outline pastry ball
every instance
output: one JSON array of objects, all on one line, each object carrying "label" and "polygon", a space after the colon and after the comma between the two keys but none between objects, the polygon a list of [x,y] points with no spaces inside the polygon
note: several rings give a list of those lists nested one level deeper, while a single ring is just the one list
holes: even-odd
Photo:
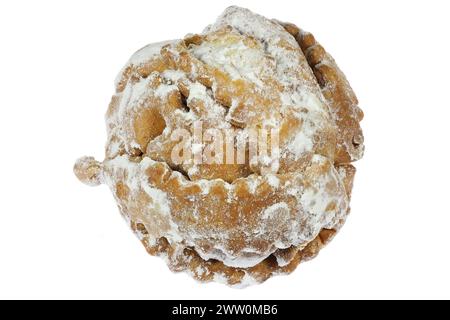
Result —
[{"label": "pastry ball", "polygon": [[232,286],[244,286],[262,282],[274,275],[291,273],[300,262],[315,257],[321,248],[331,240],[346,220],[355,169],[350,163],[361,158],[364,150],[362,133],[359,124],[363,116],[354,93],[333,59],[311,35],[292,24],[271,20],[239,7],[230,7],[201,34],[188,35],[182,40],[166,41],[146,46],[135,53],[118,75],[113,96],[106,115],[108,137],[105,160],[101,163],[90,157],[80,158],[75,165],[75,172],[79,179],[90,185],[106,184],[112,190],[122,215],[150,254],[164,258],[172,271],[186,271],[199,281],[220,281]]}]

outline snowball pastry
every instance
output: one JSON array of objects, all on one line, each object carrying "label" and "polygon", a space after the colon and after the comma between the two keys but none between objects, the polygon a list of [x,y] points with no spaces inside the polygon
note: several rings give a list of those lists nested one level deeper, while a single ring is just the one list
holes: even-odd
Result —
[{"label": "snowball pastry", "polygon": [[292,24],[267,19],[242,8],[230,7],[201,34],[188,35],[183,39],[151,44],[135,52],[116,79],[116,89],[106,115],[108,136],[105,161],[99,162],[89,156],[76,161],[74,171],[79,179],[89,185],[105,184],[110,187],[117,201],[121,213],[150,254],[164,258],[173,271],[186,271],[199,281],[219,281],[234,286],[243,286],[264,281],[273,275],[291,273],[300,262],[313,258],[325,244],[331,240],[346,220],[355,169],[350,163],[361,158],[364,150],[362,133],[359,124],[363,117],[356,98],[345,77],[333,59],[311,35]]}]

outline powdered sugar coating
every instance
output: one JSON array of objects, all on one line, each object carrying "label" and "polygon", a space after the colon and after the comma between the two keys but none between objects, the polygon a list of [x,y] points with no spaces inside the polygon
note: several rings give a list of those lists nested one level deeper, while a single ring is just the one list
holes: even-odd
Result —
[{"label": "powdered sugar coating", "polygon": [[[189,271],[196,279],[244,286],[266,280],[270,275],[291,272],[300,261],[313,257],[343,223],[349,211],[349,198],[354,171],[351,166],[335,167],[335,151],[338,132],[334,114],[298,42],[281,24],[237,7],[230,7],[203,34],[146,46],[133,55],[117,77],[116,90],[106,116],[108,135],[105,161],[101,164],[85,160],[79,162],[79,177],[86,182],[108,184],[115,196],[121,212],[139,238],[151,254],[162,256],[174,271]],[[245,128],[281,129],[281,145],[276,154],[250,159],[244,165],[231,167],[208,167],[191,162],[177,166],[170,157],[173,144],[170,138],[174,130],[183,128],[191,132],[198,119],[214,128],[236,130],[236,141],[247,139]],[[190,140],[195,155],[206,147],[201,142]]]}]

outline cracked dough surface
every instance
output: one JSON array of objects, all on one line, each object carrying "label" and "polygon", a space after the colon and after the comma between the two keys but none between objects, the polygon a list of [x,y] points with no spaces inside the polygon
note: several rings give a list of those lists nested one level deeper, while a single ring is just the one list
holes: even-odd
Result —
[{"label": "cracked dough surface", "polygon": [[[333,59],[314,38],[294,25],[267,19],[242,8],[230,7],[201,34],[187,36],[183,39],[148,45],[134,54],[116,78],[116,90],[106,114],[108,137],[105,160],[101,163],[90,157],[79,158],[75,166],[75,174],[88,185],[106,184],[111,188],[121,212],[150,254],[163,257],[173,271],[187,271],[195,278],[202,281],[220,281],[237,287],[264,281],[273,275],[292,272],[300,262],[314,257],[342,226],[349,212],[349,203],[355,169],[350,163],[361,158],[364,150],[362,133],[359,124],[363,116],[354,93]],[[245,141],[248,129],[279,129],[279,154],[248,157],[240,164],[199,164],[193,161],[174,163],[171,153],[177,142],[171,139],[172,132],[181,128],[193,134],[197,120],[207,127],[233,131],[235,141]],[[189,145],[201,155],[206,145],[193,146],[195,141],[188,141]]]}]

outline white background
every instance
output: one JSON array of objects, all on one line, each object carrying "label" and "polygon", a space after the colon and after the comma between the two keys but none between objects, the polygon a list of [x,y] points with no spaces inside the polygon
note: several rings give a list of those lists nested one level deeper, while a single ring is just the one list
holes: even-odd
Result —
[{"label": "white background", "polygon": [[[450,88],[449,5],[446,1],[175,1],[2,1],[0,5],[0,173],[0,298],[46,298],[233,299],[394,298],[450,298],[450,195],[449,150]],[[113,79],[132,53],[148,43],[181,37],[190,32],[200,32],[230,4],[241,5],[266,16],[293,22],[312,32],[335,58],[355,89],[366,116],[363,123],[367,149],[365,157],[359,162],[352,202],[352,213],[340,234],[315,260],[301,265],[293,275],[273,278],[263,284],[242,290],[232,289],[220,284],[199,284],[184,274],[172,274],[160,258],[150,257],[122,220],[108,187],[89,188],[77,181],[72,172],[74,160],[83,155],[92,155],[101,161],[105,139],[104,114],[113,90]]]}]

